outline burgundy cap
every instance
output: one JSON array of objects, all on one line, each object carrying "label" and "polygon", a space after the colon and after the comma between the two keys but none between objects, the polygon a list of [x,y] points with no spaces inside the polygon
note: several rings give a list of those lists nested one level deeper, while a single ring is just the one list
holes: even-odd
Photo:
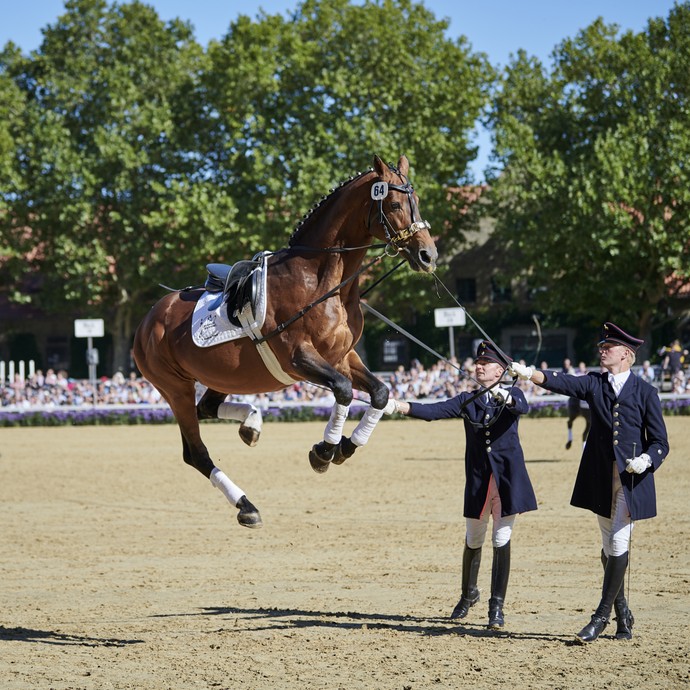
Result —
[{"label": "burgundy cap", "polygon": [[598,344],[611,343],[628,347],[635,352],[644,342],[644,341],[630,335],[614,324],[610,322],[606,322],[602,327],[601,338]]}]

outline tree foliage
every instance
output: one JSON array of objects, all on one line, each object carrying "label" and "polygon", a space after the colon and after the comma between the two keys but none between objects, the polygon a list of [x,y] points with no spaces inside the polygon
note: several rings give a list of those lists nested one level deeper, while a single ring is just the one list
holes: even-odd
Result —
[{"label": "tree foliage", "polygon": [[[205,258],[209,246],[218,245],[235,211],[229,199],[198,175],[193,152],[181,145],[182,133],[195,126],[183,104],[203,63],[203,52],[193,38],[190,27],[176,21],[164,26],[152,8],[137,2],[109,7],[101,0],[71,0],[65,4],[65,14],[46,29],[40,50],[25,58],[15,53],[5,56],[4,67],[28,102],[21,122],[16,124],[16,156],[21,182],[4,200],[9,212],[3,217],[2,235],[14,249],[18,262],[29,260],[29,270],[40,272],[43,290],[32,299],[44,308],[65,311],[71,307],[84,315],[106,315],[115,335],[119,363],[125,363],[138,305],[165,271],[169,276],[181,262]],[[198,236],[203,233],[205,240],[202,249]]]},{"label": "tree foliage", "polygon": [[[468,179],[467,163],[477,154],[469,138],[475,121],[486,105],[493,73],[484,56],[472,54],[464,38],[452,41],[446,37],[447,21],[438,21],[423,5],[404,0],[386,0],[353,5],[349,0],[305,0],[288,18],[261,16],[255,21],[243,15],[233,22],[223,40],[208,47],[212,64],[204,84],[210,106],[206,123],[209,169],[233,191],[242,221],[253,231],[245,237],[248,251],[285,242],[300,217],[327,191],[345,178],[370,166],[374,153],[394,162],[404,152],[412,163],[412,180],[420,194],[422,214],[442,236],[450,221],[446,189]],[[411,283],[409,272],[401,272],[378,291],[389,303],[427,305],[433,283],[429,280]],[[444,236],[441,247],[450,251],[456,237]]]},{"label": "tree foliage", "polygon": [[553,71],[549,74],[538,61],[521,52],[503,74],[492,114],[498,163],[503,167],[493,184],[499,233],[532,288],[540,288],[536,303],[548,313],[569,312],[598,322],[609,318],[640,331],[646,338],[663,317],[663,306],[674,288],[690,283],[690,170],[690,131],[688,124],[690,77],[690,2],[674,6],[667,19],[652,19],[643,33],[623,33],[599,20],[555,49]]},{"label": "tree foliage", "polygon": [[41,48],[25,57],[9,44],[0,56],[0,115],[0,174],[5,188],[0,216],[0,240],[10,248],[1,270],[14,286],[27,268],[41,277],[42,290],[13,295],[48,309],[107,318],[116,344],[116,366],[126,366],[129,343],[138,319],[152,303],[159,280],[178,286],[200,281],[206,261],[234,261],[262,249],[283,247],[296,223],[315,201],[344,178],[368,166],[374,153],[392,161],[405,152],[415,165],[413,179],[423,199],[422,212],[440,230],[448,220],[442,190],[467,178],[467,163],[476,155],[469,138],[474,122],[487,100],[491,70],[484,56],[472,54],[464,39],[452,42],[445,37],[447,23],[411,0],[385,0],[354,5],[348,0],[307,0],[288,16],[239,16],[222,39],[204,49],[195,42],[190,24],[180,21],[162,22],[152,7],[137,1],[110,5],[104,0],[67,0],[64,14],[45,29]]}]

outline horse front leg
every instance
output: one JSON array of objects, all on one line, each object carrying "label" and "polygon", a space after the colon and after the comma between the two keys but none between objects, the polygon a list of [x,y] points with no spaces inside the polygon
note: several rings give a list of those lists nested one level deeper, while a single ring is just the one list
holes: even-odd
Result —
[{"label": "horse front leg", "polygon": [[332,462],[336,464],[341,464],[353,455],[356,449],[367,443],[375,427],[383,415],[389,396],[389,391],[386,385],[371,373],[364,364],[358,354],[353,349],[346,358],[352,377],[353,385],[358,389],[366,392],[370,395],[371,403],[365,412],[350,438],[343,437],[339,444]]},{"label": "horse front leg", "polygon": [[327,387],[334,393],[335,403],[324,432],[324,439],[313,446],[309,454],[309,460],[312,467],[317,473],[324,473],[329,467],[341,440],[344,426],[352,399],[352,383],[346,376],[339,372],[324,359],[312,345],[303,344],[297,350],[293,358],[293,364],[302,377],[317,384]]}]

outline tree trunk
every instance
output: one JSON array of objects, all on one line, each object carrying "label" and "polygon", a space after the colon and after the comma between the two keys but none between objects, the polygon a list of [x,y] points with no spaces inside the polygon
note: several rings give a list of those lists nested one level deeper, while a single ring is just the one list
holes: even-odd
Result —
[{"label": "tree trunk", "polygon": [[651,326],[653,313],[651,309],[644,309],[640,314],[638,325],[638,337],[644,340],[637,353],[636,360],[638,364],[640,364],[650,358],[652,343],[652,328]]},{"label": "tree trunk", "polygon": [[132,371],[136,370],[131,351],[134,328],[132,324],[132,310],[129,303],[124,303],[117,306],[114,313],[113,328],[113,372],[120,371],[126,376]]}]

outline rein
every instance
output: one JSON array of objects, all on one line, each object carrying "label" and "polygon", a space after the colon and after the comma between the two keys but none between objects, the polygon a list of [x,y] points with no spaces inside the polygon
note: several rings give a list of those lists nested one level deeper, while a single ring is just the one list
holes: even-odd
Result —
[{"label": "rein", "polygon": [[298,251],[308,251],[322,253],[336,254],[365,249],[367,250],[371,249],[388,248],[389,244],[387,243],[379,243],[377,244],[365,245],[354,247],[328,247],[326,248],[312,247],[304,245],[293,245],[288,248]]},{"label": "rein", "polygon": [[468,311],[457,299],[440,279],[434,274],[434,278],[438,284],[442,287],[456,304],[459,307],[463,309],[474,325],[488,342],[492,345],[495,350],[501,357],[504,361],[504,365],[508,366],[511,360],[506,354],[481,327]]},{"label": "rein", "polygon": [[[312,309],[338,292],[341,288],[354,280],[361,274],[386,256],[384,252],[365,265],[361,266],[355,273],[347,278],[323,295],[300,310],[290,318],[261,338],[254,341],[256,344],[260,344],[281,333],[290,325],[301,318]],[[327,250],[318,250],[321,251],[329,251]]]}]

